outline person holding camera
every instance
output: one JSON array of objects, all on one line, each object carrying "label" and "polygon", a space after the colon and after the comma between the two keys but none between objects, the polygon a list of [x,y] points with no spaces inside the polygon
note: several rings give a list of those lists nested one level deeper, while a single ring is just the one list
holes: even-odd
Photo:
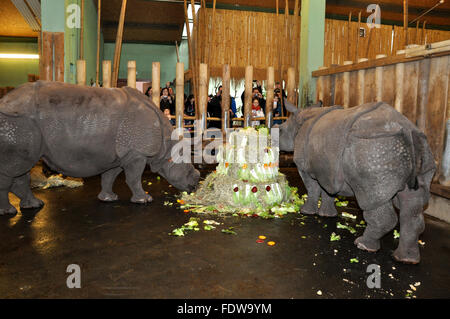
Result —
[{"label": "person holding camera", "polygon": [[160,108],[163,113],[165,109],[168,109],[171,115],[175,115],[175,108],[173,98],[169,95],[169,91],[168,88],[164,88],[161,90],[160,103]]}]

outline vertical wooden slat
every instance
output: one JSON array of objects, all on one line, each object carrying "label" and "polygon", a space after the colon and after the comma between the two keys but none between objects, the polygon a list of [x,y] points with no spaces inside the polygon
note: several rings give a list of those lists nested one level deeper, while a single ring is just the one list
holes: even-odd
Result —
[{"label": "vertical wooden slat", "polygon": [[128,73],[127,80],[127,86],[132,88],[136,88],[136,61],[132,60],[129,60],[127,66]]},{"label": "vertical wooden slat", "polygon": [[184,114],[184,63],[180,62],[178,62],[176,66],[176,128],[183,128],[184,124],[183,118]]},{"label": "vertical wooden slat", "polygon": [[160,106],[160,63],[158,62],[153,62],[152,65],[152,99],[155,105],[159,108]]},{"label": "vertical wooden slat", "polygon": [[[403,91],[405,78],[404,75],[404,63],[397,63],[395,66],[396,89],[395,94],[396,92],[395,99],[395,104],[394,106],[397,111],[403,114],[403,99],[404,95]],[[404,54],[405,50],[399,50],[398,52],[397,50],[397,55],[402,54]]]},{"label": "vertical wooden slat", "polygon": [[120,15],[118,27],[116,38],[115,47],[114,59],[113,63],[112,84],[113,87],[117,87],[117,84],[119,72],[120,61],[122,45],[123,31],[125,16],[127,1],[128,0],[122,0],[122,3]]},{"label": "vertical wooden slat", "polygon": [[[357,97],[358,95],[357,101],[358,101],[357,105],[360,105],[364,103],[365,99],[365,91],[364,93],[365,85],[365,76],[366,70],[364,69],[362,69],[357,71]],[[360,58],[362,59],[358,59],[358,63],[367,61],[367,59],[365,58]]]},{"label": "vertical wooden slat", "polygon": [[244,114],[244,127],[247,127],[251,125],[251,114],[252,98],[252,94],[253,72],[253,66],[247,66],[245,70],[245,93]]},{"label": "vertical wooden slat", "polygon": [[77,84],[82,86],[86,85],[86,61],[84,60],[77,60]]},{"label": "vertical wooden slat", "polygon": [[[344,72],[343,75],[343,80],[342,78],[343,85],[342,89],[343,93],[343,104],[344,108],[348,108],[350,105],[350,72]],[[346,61],[345,60],[344,65],[349,65],[354,63],[351,61]]]},{"label": "vertical wooden slat", "polygon": [[64,48],[64,33],[62,32],[56,32],[53,34],[54,44],[54,70],[55,77],[54,79],[55,81],[64,82],[64,57],[65,53]]},{"label": "vertical wooden slat", "polygon": [[48,81],[53,81],[53,36],[52,32],[48,32],[44,31],[42,33],[42,68],[43,74],[40,75],[40,79]]},{"label": "vertical wooden slat", "polygon": [[229,121],[230,115],[229,117],[230,103],[230,87],[231,69],[229,64],[225,64],[223,65],[222,86],[222,129],[224,130],[230,127]]},{"label": "vertical wooden slat", "polygon": [[295,93],[295,70],[293,67],[289,67],[288,70],[287,79],[287,83],[286,87],[287,89],[287,93],[288,97],[287,98],[292,104],[296,104]]},{"label": "vertical wooden slat", "polygon": [[266,94],[266,126],[270,127],[271,125],[271,120],[273,116],[272,114],[274,99],[274,75],[275,77],[274,67],[270,66],[267,70]]},{"label": "vertical wooden slat", "polygon": [[444,149],[445,130],[446,120],[447,95],[449,76],[449,70],[450,56],[441,56],[443,57],[432,58],[430,64],[429,82],[427,107],[426,116],[426,130],[427,140],[435,159],[436,163],[438,163],[436,173],[433,180],[437,181],[440,174],[441,162]]},{"label": "vertical wooden slat", "polygon": [[416,124],[417,118],[417,96],[418,92],[419,72],[419,62],[414,62],[404,63],[404,73],[403,94],[403,104],[402,109],[403,113],[412,123]]},{"label": "vertical wooden slat", "polygon": [[[376,94],[375,101],[380,102],[383,100],[383,75],[384,67],[376,67],[375,74]],[[385,58],[387,56],[384,54],[380,54],[376,56],[377,59],[381,58]]]},{"label": "vertical wooden slat", "polygon": [[206,130],[207,126],[207,107],[208,85],[208,77],[207,79],[208,68],[207,64],[201,63],[199,66],[199,99],[198,103],[199,103],[200,116],[201,126],[202,130]]},{"label": "vertical wooden slat", "polygon": [[102,75],[103,87],[106,88],[111,88],[111,61],[109,60],[104,60],[102,63]]},{"label": "vertical wooden slat", "polygon": [[96,85],[98,88],[99,84],[100,62],[100,52],[101,32],[101,0],[98,0],[97,17],[97,41],[96,70]]}]

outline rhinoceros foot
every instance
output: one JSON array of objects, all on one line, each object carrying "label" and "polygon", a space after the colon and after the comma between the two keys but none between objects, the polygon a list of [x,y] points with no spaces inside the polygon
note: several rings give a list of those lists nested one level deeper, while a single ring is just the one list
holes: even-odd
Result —
[{"label": "rhinoceros foot", "polygon": [[144,194],[143,196],[136,196],[136,195],[131,198],[131,202],[140,204],[144,204],[152,202],[153,200],[152,196],[148,194]]},{"label": "rhinoceros foot", "polygon": [[392,255],[395,260],[406,264],[418,264],[420,261],[420,253],[418,248],[416,246],[416,249],[412,249],[405,251],[399,248],[396,249]]},{"label": "rhinoceros foot", "polygon": [[98,199],[105,202],[110,202],[117,201],[118,199],[118,195],[114,193],[110,193],[104,192],[103,191],[98,195]]},{"label": "rhinoceros foot", "polygon": [[380,249],[380,245],[379,240],[371,240],[363,236],[361,236],[357,238],[354,243],[359,249],[368,251],[369,252],[375,252],[379,250]]},{"label": "rhinoceros foot", "polygon": [[20,208],[23,209],[30,209],[39,208],[43,206],[44,206],[44,202],[41,200],[37,198],[34,197],[32,198],[24,200],[21,200],[20,204]]}]

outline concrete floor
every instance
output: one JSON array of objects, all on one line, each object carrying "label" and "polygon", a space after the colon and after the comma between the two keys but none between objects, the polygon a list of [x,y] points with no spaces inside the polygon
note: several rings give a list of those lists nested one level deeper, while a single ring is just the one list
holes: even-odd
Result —
[{"label": "concrete floor", "polygon": [[[382,249],[377,253],[370,253],[359,250],[353,244],[354,239],[363,232],[361,227],[355,236],[346,230],[336,228],[336,221],[345,222],[343,218],[304,217],[299,214],[291,214],[282,219],[266,220],[255,218],[200,216],[201,219],[212,219],[224,223],[215,230],[192,232],[183,237],[168,236],[170,232],[188,221],[190,215],[174,207],[163,206],[165,200],[175,201],[176,190],[161,178],[159,182],[154,174],[146,173],[143,178],[144,186],[154,197],[154,202],[146,206],[128,203],[130,193],[121,174],[114,187],[121,200],[115,203],[100,203],[96,197],[100,187],[99,177],[87,179],[84,186],[76,189],[60,188],[34,191],[47,204],[39,212],[25,211],[12,218],[1,216],[0,221],[0,298],[404,298],[410,289],[412,298],[450,298],[450,225],[432,218],[426,218],[426,230],[420,239],[426,244],[421,248],[422,262],[418,265],[405,265],[394,262],[390,255],[399,242],[391,233],[382,239]],[[66,269],[69,264],[78,264],[81,269],[81,289],[68,289],[66,285]],[[369,289],[366,284],[368,264],[376,264],[381,266],[381,289]],[[284,169],[292,186],[303,187],[295,169]],[[348,207],[340,210],[358,215],[358,223],[363,215],[352,201]],[[273,246],[255,242],[260,234],[277,243]],[[238,235],[223,234],[220,229],[234,226]],[[331,232],[341,234],[341,241],[330,242]],[[409,286],[419,282],[415,292]],[[360,263],[351,263],[350,258],[357,258]],[[202,177],[209,172],[203,170]]]}]

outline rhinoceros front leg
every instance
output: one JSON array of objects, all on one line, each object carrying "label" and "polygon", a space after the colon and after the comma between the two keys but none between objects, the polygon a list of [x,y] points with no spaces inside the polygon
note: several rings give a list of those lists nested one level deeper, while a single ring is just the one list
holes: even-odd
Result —
[{"label": "rhinoceros front leg", "polygon": [[108,170],[101,175],[101,187],[102,187],[101,191],[98,196],[98,199],[102,201],[109,202],[115,201],[118,200],[118,195],[114,193],[112,189],[113,187],[114,182],[117,177],[122,171],[122,167],[119,167]]},{"label": "rhinoceros front leg", "polygon": [[337,212],[334,201],[334,197],[328,195],[326,191],[322,189],[321,192],[321,203],[318,214],[321,216],[328,217],[333,217],[337,216]]},{"label": "rhinoceros front leg", "polygon": [[398,248],[394,251],[393,256],[395,260],[406,263],[416,264],[420,262],[420,253],[418,243],[418,237],[425,230],[425,225],[423,215],[423,199],[425,198],[423,189],[419,188],[418,190],[413,190],[407,189],[397,194],[400,206],[400,236]]},{"label": "rhinoceros front leg", "polygon": [[31,190],[30,185],[30,174],[29,172],[21,176],[14,178],[13,183],[11,187],[11,192],[15,194],[16,196],[20,198],[20,207],[23,209],[39,208],[45,205],[43,201],[35,197]]},{"label": "rhinoceros front leg", "polygon": [[147,162],[147,159],[143,156],[141,157],[137,157],[128,162],[124,167],[126,178],[126,182],[133,194],[132,199],[131,197],[131,202],[144,204],[152,201],[153,197],[145,193],[142,187],[142,183],[141,178]]},{"label": "rhinoceros front leg", "polygon": [[303,214],[312,215],[317,214],[318,210],[318,203],[319,197],[321,190],[321,188],[317,181],[313,179],[305,172],[299,169],[298,170],[300,175],[307,190],[308,196],[306,203],[302,207],[300,211]]},{"label": "rhinoceros front leg", "polygon": [[14,206],[11,205],[9,201],[8,194],[10,190],[10,188],[13,182],[13,178],[1,175],[0,176],[0,215],[10,214],[14,214],[18,213]]},{"label": "rhinoceros front leg", "polygon": [[365,211],[363,213],[364,218],[367,224],[367,226],[363,234],[363,236],[359,237],[355,240],[355,245],[360,249],[372,252],[379,250],[380,246],[380,239],[389,232],[396,226],[398,219],[391,201],[388,201],[381,206],[373,210]]}]

